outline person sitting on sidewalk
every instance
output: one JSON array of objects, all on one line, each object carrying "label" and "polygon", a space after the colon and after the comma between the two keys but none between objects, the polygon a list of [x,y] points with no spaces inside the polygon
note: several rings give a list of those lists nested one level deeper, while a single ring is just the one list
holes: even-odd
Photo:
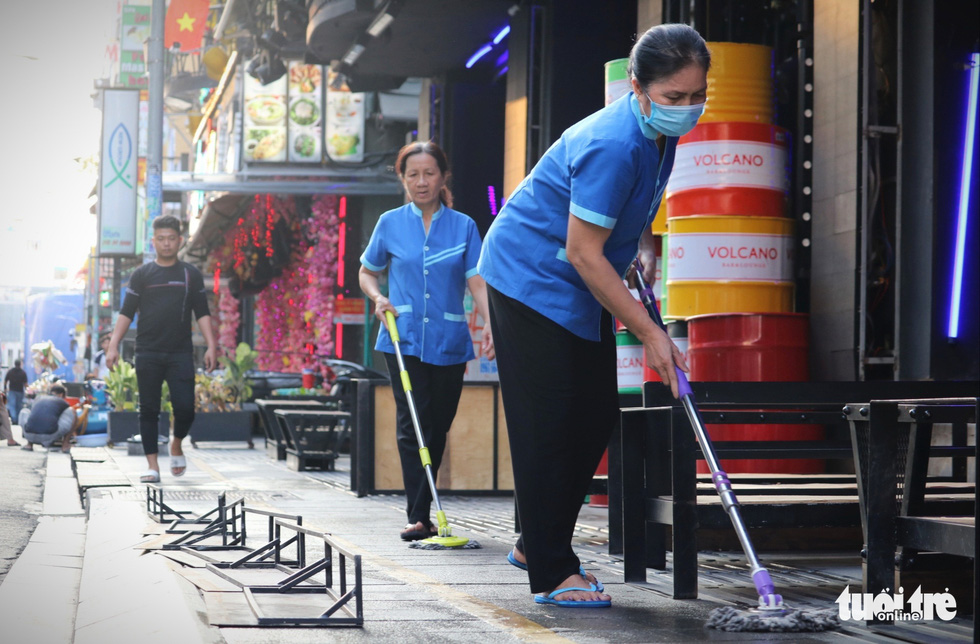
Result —
[{"label": "person sitting on sidewalk", "polygon": [[74,430],[80,425],[80,418],[76,416],[75,410],[66,401],[66,389],[59,385],[51,386],[50,395],[41,396],[34,402],[26,419],[23,424],[23,433],[26,444],[21,448],[27,450],[33,450],[33,444],[40,444],[47,449],[60,441],[63,452],[69,451],[71,439],[74,434]]},{"label": "person sitting on sidewalk", "polygon": [[11,422],[7,407],[7,397],[5,393],[0,392],[0,441],[5,440],[7,445],[11,447],[20,445],[13,437]]}]

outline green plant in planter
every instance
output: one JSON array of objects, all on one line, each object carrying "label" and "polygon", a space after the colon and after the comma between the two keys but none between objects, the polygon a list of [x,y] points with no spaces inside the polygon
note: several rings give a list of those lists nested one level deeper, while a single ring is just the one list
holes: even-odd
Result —
[{"label": "green plant in planter", "polygon": [[228,389],[225,385],[222,377],[205,373],[198,373],[195,377],[195,411],[200,412],[219,412],[230,411]]},{"label": "green plant in planter", "polygon": [[219,361],[224,368],[224,374],[221,380],[227,389],[226,398],[226,403],[229,409],[240,410],[242,404],[252,396],[252,389],[247,378],[247,372],[256,366],[258,355],[247,343],[242,342],[238,344],[233,357],[220,356]]},{"label": "green plant in planter", "polygon": [[120,360],[114,366],[106,378],[106,389],[115,411],[130,411],[136,409],[138,387],[135,369],[130,363]]}]

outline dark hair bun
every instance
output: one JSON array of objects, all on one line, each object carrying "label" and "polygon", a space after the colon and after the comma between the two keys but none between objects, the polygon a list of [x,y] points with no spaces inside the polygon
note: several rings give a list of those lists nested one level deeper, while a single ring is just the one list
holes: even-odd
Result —
[{"label": "dark hair bun", "polygon": [[650,28],[636,41],[629,55],[628,73],[644,87],[652,83],[669,77],[692,63],[698,63],[706,72],[710,67],[710,54],[704,40],[698,32],[686,24],[674,23],[667,23]]}]

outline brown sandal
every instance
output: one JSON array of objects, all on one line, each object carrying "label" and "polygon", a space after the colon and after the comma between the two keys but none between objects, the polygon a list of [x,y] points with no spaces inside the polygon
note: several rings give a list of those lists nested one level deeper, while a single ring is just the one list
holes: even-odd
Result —
[{"label": "brown sandal", "polygon": [[400,538],[405,541],[415,541],[425,539],[436,535],[438,532],[437,528],[431,523],[420,529],[417,522],[416,524],[407,524],[405,528],[400,534]]}]

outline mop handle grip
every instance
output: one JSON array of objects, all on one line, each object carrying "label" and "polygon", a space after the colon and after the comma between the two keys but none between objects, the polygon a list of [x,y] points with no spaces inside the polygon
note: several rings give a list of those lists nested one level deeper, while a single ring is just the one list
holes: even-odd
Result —
[{"label": "mop handle grip", "polygon": [[[643,268],[638,256],[635,261],[636,265],[636,276],[641,300],[649,315],[662,330],[667,334],[667,327],[657,307],[655,298],[653,292],[652,286],[648,284],[643,276]],[[687,395],[693,395],[693,391],[685,374],[675,363],[674,367],[678,380],[678,397],[682,398]]]},{"label": "mop handle grip", "polygon": [[387,324],[387,328],[393,342],[398,343],[400,339],[395,320],[394,316],[390,310],[385,310],[385,317]]}]

